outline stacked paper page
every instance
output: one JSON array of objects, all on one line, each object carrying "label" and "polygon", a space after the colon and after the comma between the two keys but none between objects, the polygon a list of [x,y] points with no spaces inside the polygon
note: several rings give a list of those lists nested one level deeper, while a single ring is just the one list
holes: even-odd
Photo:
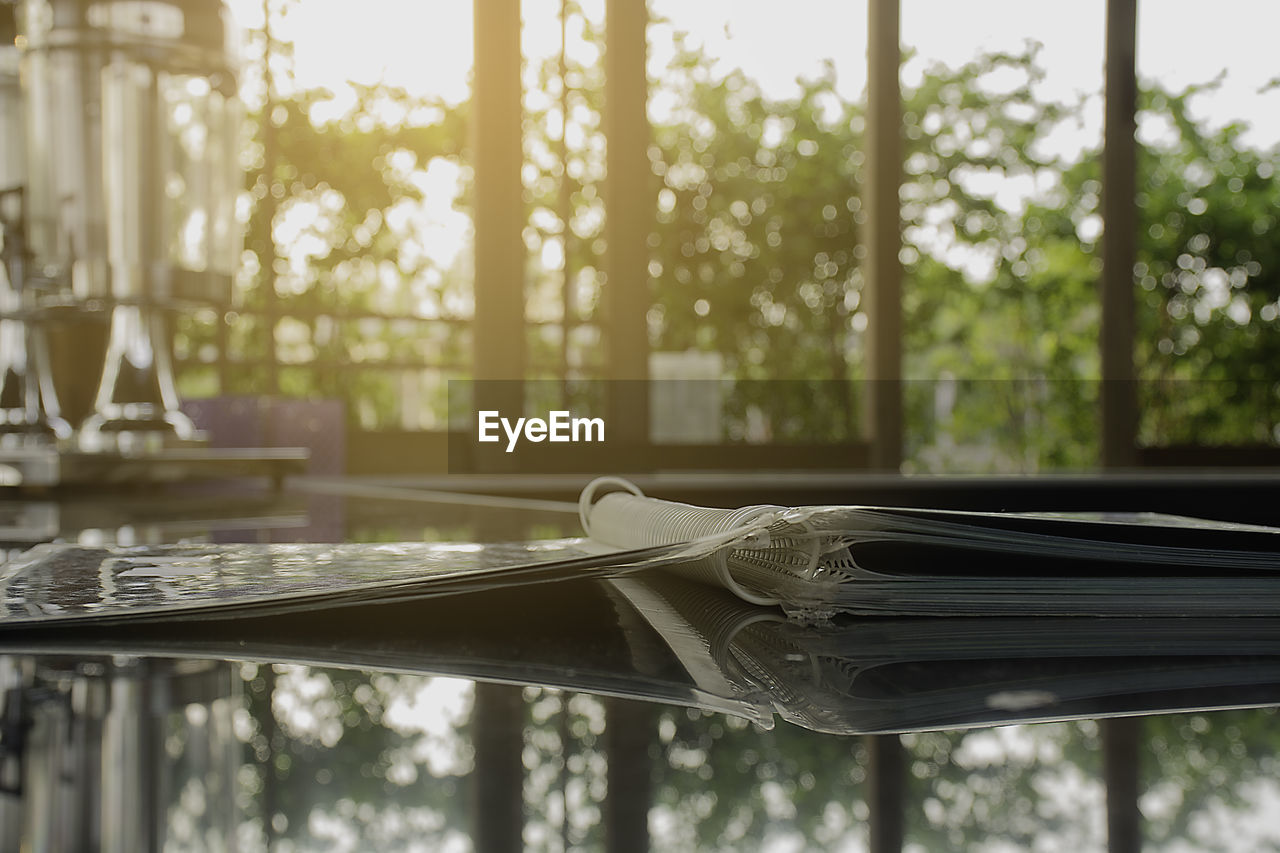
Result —
[{"label": "stacked paper page", "polygon": [[674,546],[623,551],[581,539],[489,544],[459,543],[304,544],[193,544],[95,547],[57,544],[39,545],[0,567],[0,630],[27,626],[124,620],[230,617],[247,612],[276,612],[461,592],[562,579],[619,574],[685,557],[686,548]]},{"label": "stacked paper page", "polygon": [[794,508],[759,506],[730,510],[701,508],[644,497],[634,490],[609,493],[593,503],[585,492],[582,514],[592,536],[615,547],[634,547],[693,541],[713,549],[711,554],[678,567],[688,576],[728,588],[749,602],[780,605],[803,618],[825,618],[835,613],[947,615],[1047,614],[1136,615],[1260,615],[1280,612],[1280,529],[1157,515],[1039,514],[985,513],[915,509],[825,506]]}]

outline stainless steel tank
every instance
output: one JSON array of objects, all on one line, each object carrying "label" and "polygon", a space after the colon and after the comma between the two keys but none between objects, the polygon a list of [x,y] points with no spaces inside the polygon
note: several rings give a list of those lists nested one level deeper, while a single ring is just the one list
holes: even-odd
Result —
[{"label": "stainless steel tank", "polygon": [[9,448],[46,443],[70,436],[70,426],[62,419],[52,381],[47,338],[34,317],[32,293],[23,285],[29,266],[23,218],[27,176],[24,110],[19,70],[21,50],[17,43],[15,6],[0,3],[0,447]]},{"label": "stainless steel tank", "polygon": [[26,226],[33,264],[29,274],[55,299],[71,305],[98,305],[110,312],[110,329],[93,413],[81,428],[82,445],[95,447],[145,433],[191,437],[191,423],[179,412],[164,313],[194,302],[227,304],[241,248],[241,228],[235,217],[235,200],[240,188],[240,114],[236,76],[238,35],[221,0],[25,0],[20,21],[26,115]]}]

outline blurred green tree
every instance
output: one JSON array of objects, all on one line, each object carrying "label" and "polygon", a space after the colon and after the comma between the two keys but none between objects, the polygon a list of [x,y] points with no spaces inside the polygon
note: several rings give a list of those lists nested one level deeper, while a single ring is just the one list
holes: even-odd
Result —
[{"label": "blurred green tree", "polygon": [[[902,191],[908,466],[915,470],[1024,471],[1091,467],[1097,458],[1099,167],[1094,149],[1067,157],[1045,153],[1062,125],[1080,120],[1082,108],[1037,99],[1037,47],[1019,53],[984,55],[958,68],[934,66],[904,96],[905,181]],[[793,380],[739,385],[728,401],[726,439],[837,441],[858,436],[862,331],[862,105],[840,97],[831,68],[786,100],[769,99],[739,71],[716,77],[707,57],[678,40],[672,61],[653,83],[653,196],[651,345],[655,350],[716,352],[733,380]],[[361,424],[377,428],[403,421],[403,368],[435,364],[443,375],[466,375],[470,348],[468,271],[463,263],[443,270],[412,239],[421,223],[404,212],[423,198],[421,170],[439,159],[456,165],[465,208],[467,106],[452,107],[375,85],[338,121],[313,119],[324,93],[302,92],[279,98],[258,121],[247,184],[254,202],[247,235],[244,308],[262,310],[274,285],[282,391],[345,398]],[[1186,103],[1199,89],[1173,94],[1152,85],[1143,89],[1140,120],[1151,131],[1140,151],[1142,230],[1134,278],[1139,310],[1137,357],[1143,407],[1140,443],[1276,443],[1280,422],[1280,334],[1280,256],[1270,240],[1280,199],[1280,147],[1261,152],[1244,146],[1239,125],[1214,130],[1192,120]],[[525,145],[530,376],[590,378],[601,373],[604,142],[601,131],[602,67],[567,56],[547,58],[525,74],[545,96],[528,100]],[[247,366],[231,370],[228,391],[256,393],[265,387],[266,335],[257,315],[230,325],[228,345]],[[209,350],[210,324],[195,315],[182,321],[179,348],[190,356]],[[570,3],[587,41],[600,42],[599,26]],[[274,135],[273,174],[264,174],[264,119]],[[206,374],[191,373],[187,387],[209,387]]]},{"label": "blurred green tree", "polygon": [[[347,402],[351,416],[367,428],[384,428],[404,421],[405,384],[436,368],[440,375],[432,402],[438,419],[444,420],[444,377],[467,371],[470,355],[469,321],[471,298],[465,252],[449,267],[431,255],[420,231],[430,169],[440,163],[461,174],[468,111],[388,85],[354,85],[356,100],[340,117],[316,118],[333,94],[325,90],[299,90],[291,79],[291,46],[257,30],[249,35],[252,62],[246,73],[251,135],[244,152],[249,210],[237,300],[223,330],[217,329],[221,318],[199,313],[177,317],[175,348],[187,365],[182,377],[184,393],[268,394],[270,360],[279,362],[279,391],[288,396],[337,398]],[[269,4],[272,22],[287,12],[291,2]],[[220,388],[211,365],[218,357],[227,360]],[[274,337],[267,331],[271,316],[278,317]]]},{"label": "blurred green tree", "polygon": [[1144,212],[1135,277],[1140,288],[1140,332],[1135,350],[1144,384],[1142,439],[1143,443],[1273,444],[1280,440],[1280,322],[1280,247],[1273,238],[1280,204],[1280,145],[1267,152],[1253,151],[1242,142],[1242,123],[1210,130],[1191,118],[1188,101],[1212,85],[1173,94],[1153,87],[1143,93],[1141,106],[1145,119],[1163,124],[1162,138],[1141,148],[1139,205]]},{"label": "blurred green tree", "polygon": [[244,815],[263,848],[343,844],[360,849],[395,849],[424,842],[443,847],[469,836],[472,791],[466,776],[471,772],[469,711],[452,722],[439,712],[424,725],[424,716],[412,713],[418,694],[431,686],[431,677],[300,666],[245,666],[245,768],[240,775],[244,788]]}]

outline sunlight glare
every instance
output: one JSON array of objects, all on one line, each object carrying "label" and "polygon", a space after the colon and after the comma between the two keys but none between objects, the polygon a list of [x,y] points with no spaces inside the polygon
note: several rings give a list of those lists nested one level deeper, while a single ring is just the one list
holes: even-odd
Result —
[{"label": "sunlight glare", "polygon": [[378,82],[402,88],[415,95],[436,96],[453,105],[468,99],[473,58],[473,23],[470,3],[407,3],[402,0],[366,0],[358,5],[342,0],[309,0],[290,7],[282,25],[281,37],[294,43],[296,79],[301,88],[324,87],[338,95],[347,89],[348,80],[366,84]]}]

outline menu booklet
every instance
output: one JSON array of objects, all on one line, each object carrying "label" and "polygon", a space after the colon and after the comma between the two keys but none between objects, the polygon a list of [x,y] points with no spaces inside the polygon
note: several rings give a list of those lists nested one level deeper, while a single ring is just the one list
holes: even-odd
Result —
[{"label": "menu booklet", "polygon": [[0,631],[38,625],[187,618],[230,618],[239,614],[333,607],[583,578],[628,576],[638,572],[667,571],[728,591],[748,603],[781,611],[799,622],[817,623],[844,614],[958,616],[992,615],[1231,616],[1280,614],[1280,529],[1157,515],[991,513],[853,506],[705,508],[648,498],[626,481],[606,478],[587,487],[580,506],[585,538],[508,543],[301,544],[39,545],[0,566]]}]

